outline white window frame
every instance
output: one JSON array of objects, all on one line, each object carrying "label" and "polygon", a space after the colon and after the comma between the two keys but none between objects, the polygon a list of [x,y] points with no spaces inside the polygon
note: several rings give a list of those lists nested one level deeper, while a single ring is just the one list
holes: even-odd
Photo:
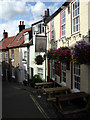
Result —
[{"label": "white window frame", "polygon": [[24,68],[24,80],[27,80],[27,72]]},{"label": "white window frame", "polygon": [[61,14],[61,37],[64,37],[66,34],[66,10],[64,10]]},{"label": "white window frame", "polygon": [[5,53],[5,62],[8,62],[8,53]]},{"label": "white window frame", "polygon": [[15,69],[16,68],[12,67],[12,78],[15,78]]},{"label": "white window frame", "polygon": [[[66,86],[66,70],[63,70],[63,66],[67,67],[66,66],[66,63],[61,63],[61,83]],[[65,78],[65,81],[62,79]],[[65,77],[64,75],[65,72]]]},{"label": "white window frame", "polygon": [[38,74],[38,76],[39,74],[42,79],[43,77],[43,69],[41,68],[37,68]]},{"label": "white window frame", "polygon": [[52,80],[55,81],[55,62],[56,61],[52,60],[52,68],[51,66],[52,70],[51,68],[52,74],[51,72],[52,76]]},{"label": "white window frame", "polygon": [[[74,91],[78,91],[76,92],[80,91],[80,65],[78,64],[73,63],[73,86]],[[75,72],[74,68],[75,70],[76,68],[79,72],[79,75],[76,73]],[[79,81],[77,81],[77,78],[79,78]],[[76,82],[76,86],[75,84]],[[75,66],[76,65],[78,66]],[[76,78],[76,79],[75,80],[75,78]],[[78,88],[78,86],[79,86],[79,87]]]},{"label": "white window frame", "polygon": [[51,23],[51,40],[54,40],[54,20],[52,20]]},{"label": "white window frame", "polygon": [[[14,49],[11,49],[11,59],[13,62],[14,58]],[[13,50],[13,55],[12,53]]]},{"label": "white window frame", "polygon": [[25,41],[25,43],[28,43],[29,41],[29,33],[27,31],[24,35]]},{"label": "white window frame", "polygon": [[0,53],[0,62],[2,62],[2,53]]},{"label": "white window frame", "polygon": [[24,60],[27,60],[27,51],[24,51],[24,58],[23,56]]},{"label": "white window frame", "polygon": [[[73,34],[79,32],[80,30],[80,1],[79,0],[75,0],[72,5],[72,32]],[[78,6],[78,8],[77,6],[74,10],[75,4],[77,4],[78,4],[79,2],[79,6],[77,5]],[[76,14],[76,15],[75,16],[75,14]],[[74,23],[74,21],[75,21],[75,22]],[[77,23],[77,21],[78,21],[78,22]],[[74,31],[74,29],[75,29],[75,30]]]}]

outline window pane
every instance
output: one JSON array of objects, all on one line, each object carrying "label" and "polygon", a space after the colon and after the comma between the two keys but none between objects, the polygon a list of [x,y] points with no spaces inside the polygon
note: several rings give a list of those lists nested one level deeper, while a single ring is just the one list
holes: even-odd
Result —
[{"label": "window pane", "polygon": [[77,5],[78,3],[78,8],[79,6],[79,0],[78,1]]},{"label": "window pane", "polygon": [[75,9],[75,5],[73,3],[73,11]]},{"label": "window pane", "polygon": [[76,31],[78,31],[78,25],[76,25]]},{"label": "window pane", "polygon": [[79,7],[78,9],[78,15],[79,13]]},{"label": "window pane", "polygon": [[73,72],[74,76],[74,88],[81,90],[80,89],[80,65],[76,64],[74,64],[74,74]]},{"label": "window pane", "polygon": [[78,20],[78,16],[76,19],[76,23],[77,25],[79,21]]}]

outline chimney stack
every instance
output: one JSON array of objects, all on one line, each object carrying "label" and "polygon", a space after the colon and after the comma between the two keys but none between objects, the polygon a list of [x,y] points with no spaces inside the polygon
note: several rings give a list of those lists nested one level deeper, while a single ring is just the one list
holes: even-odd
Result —
[{"label": "chimney stack", "polygon": [[3,35],[3,39],[7,38],[8,36],[8,32],[4,32],[6,31],[4,29]]},{"label": "chimney stack", "polygon": [[19,30],[20,33],[23,29],[25,29],[24,21],[20,21]]},{"label": "chimney stack", "polygon": [[45,10],[44,16],[46,17],[47,11]]},{"label": "chimney stack", "polygon": [[46,16],[49,17],[49,9],[47,9],[47,11]]}]

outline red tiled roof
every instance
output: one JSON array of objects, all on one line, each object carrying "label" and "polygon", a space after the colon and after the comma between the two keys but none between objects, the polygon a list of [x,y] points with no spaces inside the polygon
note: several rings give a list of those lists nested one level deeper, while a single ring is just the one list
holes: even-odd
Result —
[{"label": "red tiled roof", "polygon": [[16,36],[11,36],[13,37],[9,37],[4,39],[0,42],[0,49],[3,50],[7,49],[7,48],[10,44],[12,40],[13,42],[13,40],[15,37]]},{"label": "red tiled roof", "polygon": [[[27,28],[29,29],[25,29],[18,34],[16,36],[12,43],[10,44],[9,48],[22,46],[22,45],[24,42],[24,33],[32,30],[30,29],[32,28]],[[18,40],[19,40],[19,41],[18,42]]]}]

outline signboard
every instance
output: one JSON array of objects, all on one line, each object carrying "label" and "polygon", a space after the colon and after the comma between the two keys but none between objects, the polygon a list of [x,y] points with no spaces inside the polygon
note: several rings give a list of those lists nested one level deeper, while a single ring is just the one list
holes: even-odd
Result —
[{"label": "signboard", "polygon": [[47,38],[46,36],[36,36],[35,48],[35,52],[45,52],[46,50],[46,44],[47,46],[46,42]]}]

